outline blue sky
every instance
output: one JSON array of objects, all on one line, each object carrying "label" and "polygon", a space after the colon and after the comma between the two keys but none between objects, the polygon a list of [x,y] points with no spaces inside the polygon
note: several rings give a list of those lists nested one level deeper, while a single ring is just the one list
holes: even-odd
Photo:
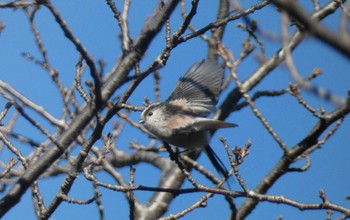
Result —
[{"label": "blue sky", "polygon": [[[27,19],[22,10],[1,9],[0,19],[6,26],[0,36],[0,79],[6,82],[44,108],[54,116],[60,119],[62,104],[58,92],[47,73],[21,56],[21,52],[27,52],[40,59],[40,54],[34,42]],[[312,164],[310,169],[303,173],[291,173],[281,178],[267,193],[274,195],[282,195],[300,202],[311,203],[319,203],[318,193],[320,189],[324,189],[330,201],[349,207],[349,202],[344,199],[350,195],[349,185],[350,177],[348,170],[350,166],[349,153],[349,120],[347,117],[339,130],[325,145],[311,155]],[[75,1],[52,1],[74,33],[96,60],[103,59],[106,64],[105,70],[109,71],[120,55],[119,28],[111,12],[104,1]],[[271,169],[283,153],[248,107],[232,114],[227,120],[238,124],[239,128],[219,130],[212,139],[211,145],[227,165],[228,163],[223,147],[219,140],[220,135],[226,137],[231,146],[243,146],[249,138],[253,143],[250,154],[239,168],[248,187],[254,188]],[[345,98],[350,82],[350,62],[331,48],[316,40],[309,38],[293,53],[294,61],[301,75],[308,76],[315,67],[321,67],[323,74],[314,81],[315,85],[325,88],[340,97]],[[318,121],[289,95],[285,95],[278,98],[261,98],[255,103],[288,146],[295,146]],[[65,86],[70,87],[74,77],[78,54],[72,44],[67,41],[62,32],[47,9],[43,8],[36,14],[35,20],[46,48],[51,65],[59,70],[60,77]],[[192,64],[205,58],[207,54],[206,43],[197,38],[181,45],[174,49],[166,67],[160,70],[161,78],[161,99],[165,100],[174,88],[177,79],[184,74]],[[262,202],[247,219],[275,219],[281,215],[285,219],[325,219],[326,211],[309,211],[303,212],[291,207]],[[122,193],[101,189],[106,219],[128,219],[128,205]],[[137,37],[147,17],[151,16],[156,1],[132,1],[129,20],[131,38]],[[208,206],[194,211],[183,219],[227,219],[229,214],[227,205],[222,196],[217,195],[208,201]],[[51,219],[73,219],[77,218],[98,219],[96,204],[80,205],[62,204]],[[293,80],[285,65],[281,65],[270,74],[254,91],[285,89]],[[281,32],[281,20],[273,6],[250,15],[252,19],[256,19],[260,28],[279,36]],[[237,58],[247,34],[235,26],[244,21],[234,21],[227,26],[228,30],[224,37],[224,42]],[[19,204],[6,215],[5,219],[35,219],[31,202],[30,193],[27,192]],[[141,106],[145,96],[155,103],[152,76],[144,80],[128,101],[135,105]],[[139,144],[147,145],[150,138],[128,125],[116,146],[129,152],[128,146],[131,141],[137,140]],[[158,171],[151,166],[136,165],[136,183],[156,187]],[[214,1],[201,1],[198,10],[198,15],[193,21],[194,25],[199,28],[212,21],[216,14],[211,11],[215,5]],[[164,30],[152,43],[141,64],[141,69],[145,69],[149,64],[164,49]],[[56,193],[65,176],[60,176],[39,182],[47,204]],[[198,193],[190,195],[180,195],[174,201],[166,215],[180,211],[197,201],[204,194]],[[243,80],[255,71],[261,65],[256,57],[260,54],[258,50],[238,67],[237,74]],[[92,194],[92,188],[81,175],[69,195],[74,198],[89,199]],[[39,142],[46,139],[22,118],[15,127],[15,131],[34,138]],[[327,110],[335,109],[335,106],[302,90],[302,96],[315,108],[323,107]],[[265,38],[261,38],[266,47],[266,56],[271,56],[280,49],[281,43]],[[324,23],[333,30],[337,30],[339,26],[339,12],[326,19]],[[180,13],[177,9],[171,20],[173,31],[181,24]],[[215,172],[204,153],[199,159],[200,164]],[[146,202],[152,193],[144,192],[135,192],[140,200]],[[33,149],[14,141],[25,155]],[[108,175],[98,174],[99,180],[114,183]],[[6,162],[9,156],[9,152],[3,151],[0,155],[0,159]],[[137,122],[141,113],[137,112],[132,114],[132,118]],[[194,172],[194,175],[200,182],[210,184]],[[241,190],[237,182],[230,185],[235,190]],[[4,106],[7,101],[0,97],[0,106]],[[48,125],[45,121],[33,113],[44,125]],[[124,168],[119,171],[127,175],[128,169]],[[125,86],[114,94],[121,95]],[[237,199],[235,203],[240,204],[244,199]],[[303,162],[297,162],[296,166],[303,166]],[[190,183],[185,183],[183,187],[190,187]],[[108,126],[103,133],[109,133]],[[235,88],[232,83],[228,89]],[[8,122],[8,116],[3,123]],[[87,73],[84,78],[89,78]],[[294,28],[290,27],[291,33]],[[219,104],[224,100],[220,99]]]}]

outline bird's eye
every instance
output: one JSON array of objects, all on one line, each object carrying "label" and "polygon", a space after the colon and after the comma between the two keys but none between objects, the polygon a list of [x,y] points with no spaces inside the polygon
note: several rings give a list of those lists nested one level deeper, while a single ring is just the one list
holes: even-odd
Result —
[{"label": "bird's eye", "polygon": [[149,112],[148,115],[148,116],[152,116],[153,114],[153,112]]}]

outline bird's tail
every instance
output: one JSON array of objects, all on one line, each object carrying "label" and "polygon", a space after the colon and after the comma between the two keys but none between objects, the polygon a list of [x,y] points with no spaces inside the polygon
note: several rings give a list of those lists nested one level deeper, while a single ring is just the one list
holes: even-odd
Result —
[{"label": "bird's tail", "polygon": [[213,165],[220,175],[221,175],[226,178],[228,178],[228,171],[227,169],[221,160],[211,147],[208,144],[205,149],[206,154],[208,155],[209,159]]}]

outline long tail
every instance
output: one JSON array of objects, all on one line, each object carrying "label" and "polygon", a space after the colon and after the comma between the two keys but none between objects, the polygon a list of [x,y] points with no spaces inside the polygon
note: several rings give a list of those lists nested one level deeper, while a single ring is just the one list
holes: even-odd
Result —
[{"label": "long tail", "polygon": [[206,154],[208,155],[209,159],[213,165],[220,175],[225,176],[223,177],[228,178],[228,171],[227,169],[221,160],[211,147],[208,144],[205,149]]}]

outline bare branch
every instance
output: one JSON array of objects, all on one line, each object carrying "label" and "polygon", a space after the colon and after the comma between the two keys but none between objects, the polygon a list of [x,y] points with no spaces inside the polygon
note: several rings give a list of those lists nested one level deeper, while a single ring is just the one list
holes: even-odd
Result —
[{"label": "bare branch", "polygon": [[36,2],[34,1],[30,2],[12,2],[4,3],[0,3],[0,8],[13,8],[15,9],[20,8],[24,8],[29,6],[33,6],[36,5]]},{"label": "bare branch", "polygon": [[[0,80],[0,88],[4,90],[8,93],[20,100],[25,106],[27,106],[35,111],[40,115],[46,118],[52,124],[61,128],[65,128],[66,126],[66,124],[64,122],[57,119],[44,109],[43,107],[36,104],[17,91],[9,85],[6,83]],[[12,101],[12,99],[8,100],[11,101]]]},{"label": "bare branch", "polygon": [[[319,150],[337,144],[332,153],[344,146],[344,131],[349,125],[344,122],[350,114],[350,90],[345,98],[334,94],[345,89],[346,77],[337,69],[330,73],[331,64],[347,65],[327,55],[329,62],[319,63],[318,56],[298,57],[307,47],[312,54],[316,44],[325,42],[348,57],[350,5],[348,1],[330,0],[326,4],[313,0],[308,3],[296,1],[291,3],[285,0],[262,0],[253,4],[236,0],[222,0],[209,4],[196,0],[158,0],[151,13],[149,7],[136,11],[141,4],[128,0],[120,1],[108,0],[74,10],[76,16],[72,17],[68,8],[48,0],[0,2],[0,10],[13,10],[1,17],[0,26],[1,40],[7,43],[4,52],[10,61],[23,57],[18,63],[6,63],[6,72],[0,84],[0,94],[5,107],[0,114],[0,152],[3,157],[0,162],[0,191],[3,196],[0,201],[0,217],[4,216],[20,201],[23,194],[30,188],[31,200],[26,206],[33,208],[32,215],[40,219],[48,219],[57,214],[58,207],[71,210],[78,205],[90,204],[91,211],[104,220],[110,206],[104,203],[111,195],[129,205],[129,209],[119,213],[132,219],[174,219],[196,215],[198,210],[220,212],[220,216],[227,214],[230,219],[245,219],[248,215],[259,216],[254,207],[268,201],[274,208],[278,204],[300,210],[318,210],[329,219],[336,215],[343,219],[350,217],[350,210],[341,201],[337,204],[327,198],[323,190],[314,202],[287,197],[282,189],[275,194],[268,193],[284,176],[300,178],[300,172],[310,172],[310,168],[324,151]],[[158,141],[137,122],[140,114],[151,102],[143,92],[155,94],[155,102],[159,102],[168,88],[160,88],[160,69],[173,59],[181,66],[181,60],[191,57],[205,57],[219,62],[226,73],[220,99],[222,103],[213,118],[224,120],[233,113],[234,121],[242,125],[233,134],[225,133],[232,143],[220,138],[231,166],[225,178],[219,179],[198,159],[203,150],[196,149],[178,153],[179,149]],[[269,145],[277,146],[281,151],[269,154],[269,161],[256,161],[258,150],[272,150],[253,148],[249,137],[244,147],[233,143],[248,135],[254,141],[254,146]],[[257,163],[267,169],[253,178],[240,172]],[[21,40],[13,44],[6,42],[24,22],[31,34],[24,32],[12,40]],[[82,184],[91,188],[90,197],[72,196]],[[50,79],[56,90],[40,98],[39,88],[49,87]],[[33,71],[21,63],[44,70],[44,75],[21,75]],[[55,183],[50,195],[42,188],[46,179]],[[66,37],[53,39],[48,31],[61,31]],[[306,118],[305,122],[296,123],[298,128],[291,128],[288,121]],[[227,204],[216,207],[210,205],[219,200],[226,200]],[[236,178],[238,183],[232,191],[229,178]],[[325,28],[328,21],[338,24],[339,28]],[[108,10],[104,17],[96,17],[94,13]],[[337,85],[326,81],[330,80],[345,80]],[[147,185],[146,175],[151,175],[152,185]],[[255,131],[262,124],[268,132]],[[196,199],[191,203],[180,202],[191,197]],[[236,206],[234,198],[242,199],[240,206]],[[91,13],[84,9],[98,5]],[[257,101],[262,103],[263,111],[257,107]],[[54,113],[39,105],[50,106]],[[272,22],[268,22],[263,16],[271,16]],[[60,119],[52,116],[61,111]],[[41,100],[51,94],[52,100]],[[287,112],[280,108],[286,103]],[[276,114],[276,100],[280,112]],[[281,26],[275,25],[281,17]],[[143,172],[150,167],[152,173]],[[108,56],[94,60],[99,55]],[[250,132],[249,126],[254,126],[254,131]],[[203,50],[205,46],[206,54],[198,52]],[[330,137],[339,142],[330,142]],[[342,181],[347,178],[337,175]],[[345,47],[340,51],[340,43]],[[339,160],[334,166],[344,162]],[[73,60],[79,56],[75,65]],[[314,41],[318,37],[322,42]],[[75,26],[68,26],[67,21]],[[273,129],[278,126],[278,133]]]},{"label": "bare branch", "polygon": [[[339,35],[331,31],[327,28],[319,23],[318,20],[308,14],[304,9],[300,7],[296,1],[280,0],[272,0],[273,3],[278,7],[284,10],[291,16],[296,20],[303,25],[303,29],[309,33],[314,35],[325,43],[332,47],[343,54],[346,58],[350,59],[350,36]],[[339,4],[335,1],[332,1],[337,4]]]}]

